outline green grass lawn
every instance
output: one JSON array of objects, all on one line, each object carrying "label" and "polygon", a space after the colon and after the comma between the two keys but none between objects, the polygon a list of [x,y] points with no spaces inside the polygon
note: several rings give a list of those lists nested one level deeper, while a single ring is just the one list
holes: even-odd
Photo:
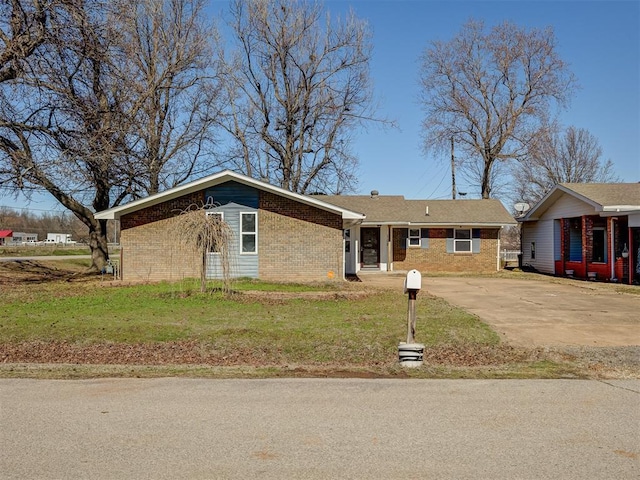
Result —
[{"label": "green grass lawn", "polygon": [[[220,293],[202,294],[182,285],[168,284],[96,288],[62,293],[60,289],[41,290],[36,294],[5,298],[0,301],[0,307],[5,313],[0,323],[1,342],[64,342],[90,344],[109,342],[133,344],[167,342],[199,342],[221,351],[252,349],[261,352],[265,362],[368,364],[387,361],[397,344],[406,337],[406,297],[396,292],[382,292],[365,296],[330,296],[326,299],[272,299],[266,289],[270,288],[288,292],[313,290],[310,286],[276,286],[248,281],[235,284],[240,293],[227,298]],[[490,328],[473,316],[452,307],[442,300],[422,295],[417,302],[417,340],[428,345],[459,343],[496,344],[499,338]],[[243,296],[242,289],[263,290],[259,298]],[[319,286],[315,290],[326,291],[331,287]]]},{"label": "green grass lawn", "polygon": [[[416,370],[398,367],[397,344],[406,339],[407,297],[400,292],[383,290],[366,291],[362,286],[345,283],[310,285],[284,285],[245,280],[234,282],[235,295],[226,296],[218,291],[201,294],[197,282],[166,283],[129,286],[95,281],[47,282],[5,289],[0,301],[0,376],[51,376],[55,377],[188,375],[226,377],[348,375],[366,373],[372,376],[457,377],[490,378],[579,376],[573,368],[540,357],[539,352],[517,350],[501,344],[498,335],[476,317],[426,294],[418,295],[416,341],[426,344],[425,367]],[[38,363],[45,365],[33,373]]]}]

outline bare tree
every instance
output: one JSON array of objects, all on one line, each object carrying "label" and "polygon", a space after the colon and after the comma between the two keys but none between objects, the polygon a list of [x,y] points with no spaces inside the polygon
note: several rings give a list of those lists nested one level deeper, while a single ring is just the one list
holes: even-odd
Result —
[{"label": "bare tree", "polygon": [[354,187],[357,161],[349,149],[353,127],[375,121],[386,122],[374,118],[369,70],[371,50],[371,36],[366,24],[351,14],[344,21],[332,20],[328,13],[323,24],[321,3],[291,0],[262,1],[258,0],[233,0],[231,9],[232,17],[231,23],[239,48],[232,57],[225,60],[226,83],[229,108],[221,123],[235,142],[229,154],[230,163],[248,175],[264,179],[289,190],[301,193],[312,191],[329,191],[339,193]]},{"label": "bare tree", "polygon": [[130,176],[124,166],[126,119],[122,111],[121,92],[108,60],[113,46],[108,27],[101,14],[105,6],[100,1],[90,2],[68,2],[52,5],[48,13],[50,25],[46,40],[29,59],[29,67],[17,81],[3,86],[2,98],[6,106],[0,126],[0,148],[4,154],[1,172],[3,181],[23,190],[25,186],[35,186],[46,189],[53,197],[81,220],[88,227],[93,267],[99,270],[107,259],[106,222],[94,219],[93,212],[110,208],[116,186],[115,205],[126,196],[126,184]]},{"label": "bare tree", "polygon": [[529,145],[529,154],[513,166],[513,176],[515,180],[516,194],[519,199],[532,204],[538,201],[555,185],[559,183],[592,183],[615,182],[619,181],[614,172],[611,160],[604,161],[602,157],[602,150],[596,137],[587,130],[571,126],[563,130],[557,124],[543,128],[535,141]]},{"label": "bare tree", "polygon": [[462,160],[462,167],[475,161],[482,198],[490,198],[495,162],[521,158],[536,132],[540,123],[546,119],[553,105],[563,106],[567,101],[575,85],[575,81],[565,62],[560,59],[555,48],[555,37],[552,28],[526,30],[508,22],[497,25],[486,33],[483,22],[471,21],[464,25],[460,33],[448,42],[434,42],[423,54],[420,74],[422,87],[421,100],[426,116],[424,123],[425,149],[430,150],[447,149],[452,137],[456,144],[456,153]]},{"label": "bare tree", "polygon": [[118,27],[119,37],[118,42],[123,48],[123,57],[118,63],[122,88],[128,92],[131,106],[128,114],[131,119],[129,154],[139,166],[142,175],[136,178],[135,185],[143,194],[152,194],[177,185],[211,165],[202,162],[203,154],[209,153],[209,146],[213,142],[212,127],[217,115],[215,102],[218,88],[213,77],[211,40],[218,38],[215,29],[204,22],[203,2],[199,0],[132,0],[117,3],[114,22]]},{"label": "bare tree", "polygon": [[25,60],[30,57],[39,46],[45,41],[49,10],[54,2],[50,0],[33,0],[29,2],[18,0],[3,0],[0,4],[0,40],[2,44],[2,50],[0,50],[0,83],[15,79],[20,76],[25,65]]},{"label": "bare tree", "polygon": [[[33,186],[45,189],[88,227],[93,269],[101,269],[108,257],[106,221],[94,219],[94,213],[120,204],[126,199],[184,180],[193,170],[207,133],[209,111],[192,105],[198,101],[200,55],[206,55],[206,45],[195,20],[198,10],[190,0],[169,0],[145,3],[141,0],[133,5],[124,1],[89,0],[81,2],[47,2],[48,28],[43,42],[24,60],[21,75],[0,84],[0,183],[22,191]],[[138,38],[132,34],[131,26],[140,28]],[[19,3],[24,11],[32,11],[24,1]],[[124,16],[125,4],[131,10]]]}]

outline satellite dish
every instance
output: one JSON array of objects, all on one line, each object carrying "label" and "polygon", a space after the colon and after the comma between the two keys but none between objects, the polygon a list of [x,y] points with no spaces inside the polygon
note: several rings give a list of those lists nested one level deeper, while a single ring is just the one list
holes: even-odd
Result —
[{"label": "satellite dish", "polygon": [[514,208],[516,212],[520,215],[522,215],[522,214],[530,209],[530,205],[527,203],[521,202],[514,204]]}]

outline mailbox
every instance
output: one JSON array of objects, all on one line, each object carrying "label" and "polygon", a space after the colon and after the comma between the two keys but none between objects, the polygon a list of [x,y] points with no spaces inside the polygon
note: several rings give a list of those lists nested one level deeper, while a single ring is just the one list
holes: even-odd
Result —
[{"label": "mailbox", "polygon": [[404,289],[405,294],[410,290],[421,290],[421,273],[414,269],[407,273],[405,280]]}]

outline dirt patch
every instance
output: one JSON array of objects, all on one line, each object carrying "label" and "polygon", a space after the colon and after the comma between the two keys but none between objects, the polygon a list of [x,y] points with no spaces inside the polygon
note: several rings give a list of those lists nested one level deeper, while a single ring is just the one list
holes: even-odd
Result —
[{"label": "dirt patch", "polygon": [[[195,341],[169,342],[141,344],[105,343],[86,345],[61,341],[44,342],[34,341],[18,343],[0,343],[0,363],[51,363],[109,365],[171,365],[194,364],[217,366],[245,366],[261,367],[286,363],[285,359],[279,357],[277,352],[263,352],[250,348],[235,347],[231,350],[217,349],[212,345]],[[507,345],[489,346],[440,345],[426,348],[423,361],[431,365],[462,367],[494,366],[540,360],[544,358],[543,351],[518,348]],[[334,366],[337,371],[347,368],[347,365]],[[389,362],[396,362],[395,356]],[[320,365],[326,367],[326,362]]]},{"label": "dirt patch", "polygon": [[26,285],[33,284],[52,283],[65,281],[69,282],[74,281],[95,281],[99,276],[94,272],[88,272],[87,268],[81,265],[75,265],[65,262],[63,266],[55,261],[45,262],[29,260],[0,261],[0,285]]}]

